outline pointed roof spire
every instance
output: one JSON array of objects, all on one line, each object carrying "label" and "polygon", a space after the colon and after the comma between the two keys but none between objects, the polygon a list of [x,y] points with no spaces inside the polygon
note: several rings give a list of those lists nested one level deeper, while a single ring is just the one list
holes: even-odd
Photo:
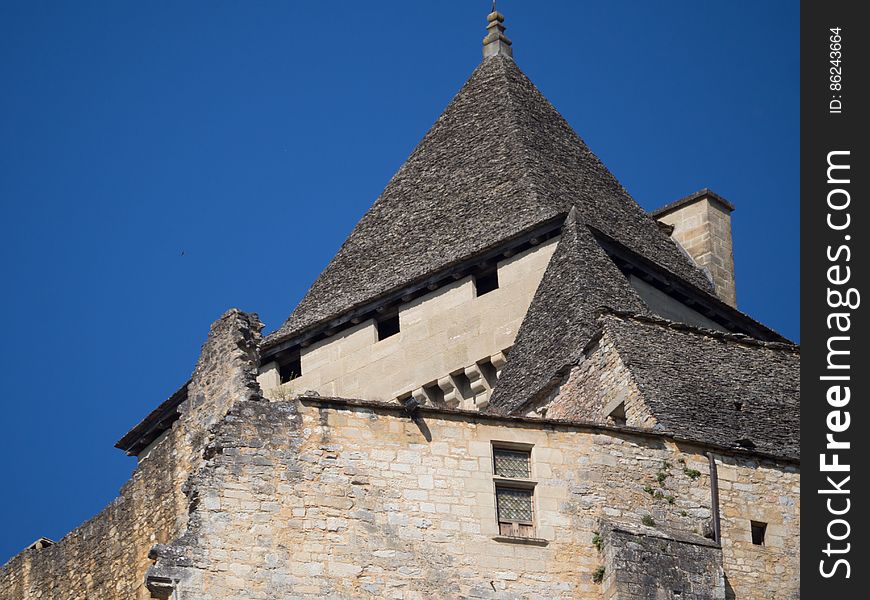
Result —
[{"label": "pointed roof spire", "polygon": [[505,19],[504,15],[498,12],[496,8],[496,2],[493,0],[491,13],[487,17],[488,24],[487,26],[488,34],[483,40],[483,54],[484,58],[497,55],[503,55],[509,58],[512,58],[511,40],[504,35],[505,27],[503,23]]},{"label": "pointed roof spire", "polygon": [[575,206],[579,220],[701,290],[713,290],[705,276],[632,198],[511,59],[496,55],[498,59],[484,59],[363,218],[281,328],[268,337],[269,350],[315,331],[322,325],[345,318],[356,308],[423,281],[474,256],[554,221]]}]

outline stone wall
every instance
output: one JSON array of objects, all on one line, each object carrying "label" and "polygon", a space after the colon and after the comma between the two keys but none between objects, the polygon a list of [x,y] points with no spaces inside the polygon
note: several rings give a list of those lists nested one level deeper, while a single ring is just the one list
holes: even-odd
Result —
[{"label": "stone wall", "polygon": [[558,241],[554,238],[498,263],[499,288],[477,298],[472,277],[466,277],[402,305],[399,312],[400,333],[379,341],[374,320],[368,320],[301,350],[301,375],[280,387],[276,362],[264,364],[258,381],[267,396],[277,399],[312,390],[323,395],[381,400],[391,400],[433,384],[453,373],[463,373],[481,361],[486,361],[510,348]]},{"label": "stone wall", "polygon": [[154,543],[165,543],[177,537],[186,527],[190,503],[184,491],[189,474],[202,463],[201,454],[209,427],[222,418],[235,401],[256,397],[255,367],[257,363],[261,324],[256,316],[231,310],[213,324],[189,387],[189,398],[180,408],[182,415],[170,431],[138,466],[115,500],[97,515],[48,548],[23,551],[0,569],[0,600],[151,599],[144,585],[145,572],[153,562],[147,556]]},{"label": "stone wall", "polygon": [[704,315],[672,297],[664,292],[634,275],[629,275],[629,283],[641,298],[651,313],[669,320],[695,326],[725,332],[729,331],[721,325]]},{"label": "stone wall", "polygon": [[[528,419],[499,419],[478,414],[423,409],[413,421],[398,408],[310,397],[296,402],[240,402],[215,431],[205,467],[192,481],[194,501],[188,530],[180,540],[156,548],[152,581],[170,582],[184,599],[349,598],[605,598],[605,584],[595,582],[595,572],[607,562],[606,544],[599,550],[594,542],[605,521],[637,528],[652,536],[674,531],[697,537],[710,532],[710,493],[708,463],[702,449],[643,432],[621,432]],[[492,466],[492,442],[531,444],[536,539],[533,544],[499,540]],[[775,564],[749,573],[742,563],[743,556],[729,550],[721,554],[724,571],[739,599],[789,599],[790,581],[797,581],[797,556],[777,555]],[[787,466],[734,456],[735,474],[775,501],[773,511],[783,511],[781,534],[796,536],[797,475]],[[725,548],[736,548],[744,536],[743,521],[752,518],[753,508],[728,495],[723,531]]]},{"label": "stone wall", "polygon": [[[411,419],[399,405],[312,397],[269,402],[260,396],[255,379],[260,322],[255,317],[232,310],[213,325],[177,422],[140,464],[118,498],[102,512],[51,547],[23,552],[0,569],[0,599],[118,599],[180,598],[195,600],[298,598],[608,598],[632,600],[643,575],[639,564],[624,593],[617,578],[625,546],[613,543],[612,527],[638,535],[645,556],[665,561],[689,554],[685,539],[700,549],[668,585],[714,573],[720,559],[725,597],[750,600],[794,600],[798,597],[799,477],[797,465],[723,451],[715,454],[720,478],[721,550],[702,541],[712,533],[708,448],[650,432],[541,419],[490,416],[476,412],[422,408]],[[499,536],[492,458],[493,444],[530,446],[535,529],[533,540],[509,540]],[[578,367],[606,390],[632,389],[620,376],[602,379],[605,372],[623,373],[605,336]],[[750,522],[767,523],[765,545],[752,544]]]},{"label": "stone wall", "polygon": [[605,556],[603,579],[605,600],[665,600],[725,600],[726,592],[721,552],[718,545],[709,540],[684,534],[669,535],[665,533],[638,530],[638,528],[606,524],[602,529],[601,537]]},{"label": "stone wall", "polygon": [[551,397],[544,400],[545,414],[548,418],[557,419],[588,421],[607,424],[615,424],[608,416],[617,405],[623,404],[627,426],[649,428],[655,426],[655,420],[643,403],[639,389],[633,376],[622,360],[609,335],[605,330],[597,342],[586,350],[581,361],[571,368]]},{"label": "stone wall", "polygon": [[[726,589],[729,598],[779,598],[787,600],[799,600],[799,595],[800,518],[799,469],[797,465],[784,465],[776,468],[765,462],[735,459],[727,456],[717,456],[722,529],[723,533],[722,547],[726,569]],[[751,535],[751,520],[767,524],[764,545],[753,545]]]}]

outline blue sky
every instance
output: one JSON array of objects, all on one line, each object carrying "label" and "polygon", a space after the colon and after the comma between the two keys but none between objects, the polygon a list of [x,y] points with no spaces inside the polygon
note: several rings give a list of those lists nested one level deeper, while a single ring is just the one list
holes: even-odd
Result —
[{"label": "blue sky", "polygon": [[[210,323],[231,305],[259,313],[269,332],[279,325],[479,61],[489,0],[438,2],[47,2],[6,0],[0,6],[0,178],[3,323],[0,368],[6,429],[0,439],[0,467],[5,483],[0,499],[0,563],[41,535],[57,539],[108,504],[135,465],[112,445],[117,439],[189,377]],[[792,338],[799,339],[798,2],[597,1],[501,2],[517,62],[639,202],[648,210],[707,186],[737,205],[733,218],[739,308]]]}]

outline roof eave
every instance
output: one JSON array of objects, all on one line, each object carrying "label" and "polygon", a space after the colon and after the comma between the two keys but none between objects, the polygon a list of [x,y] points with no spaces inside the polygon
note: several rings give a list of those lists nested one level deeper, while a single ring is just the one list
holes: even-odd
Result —
[{"label": "roof eave", "polygon": [[189,380],[176,391],[115,443],[114,447],[122,450],[130,456],[136,455],[167,429],[177,418],[177,408],[187,397]]}]

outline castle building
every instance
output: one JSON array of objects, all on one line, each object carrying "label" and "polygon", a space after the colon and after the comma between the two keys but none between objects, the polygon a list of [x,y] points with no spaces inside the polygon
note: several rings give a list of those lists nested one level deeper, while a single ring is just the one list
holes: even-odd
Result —
[{"label": "castle building", "polygon": [[736,308],[729,202],[706,188],[648,214],[637,204],[515,63],[501,13],[488,14],[483,60],[359,223],[283,325],[265,338],[258,316],[232,309],[213,324],[191,379],[116,444],[139,461],[137,468],[111,505],[56,543],[43,538],[0,568],[0,599],[134,599],[216,600],[294,598],[576,598],[610,600],[793,600],[799,598],[799,348]]}]

